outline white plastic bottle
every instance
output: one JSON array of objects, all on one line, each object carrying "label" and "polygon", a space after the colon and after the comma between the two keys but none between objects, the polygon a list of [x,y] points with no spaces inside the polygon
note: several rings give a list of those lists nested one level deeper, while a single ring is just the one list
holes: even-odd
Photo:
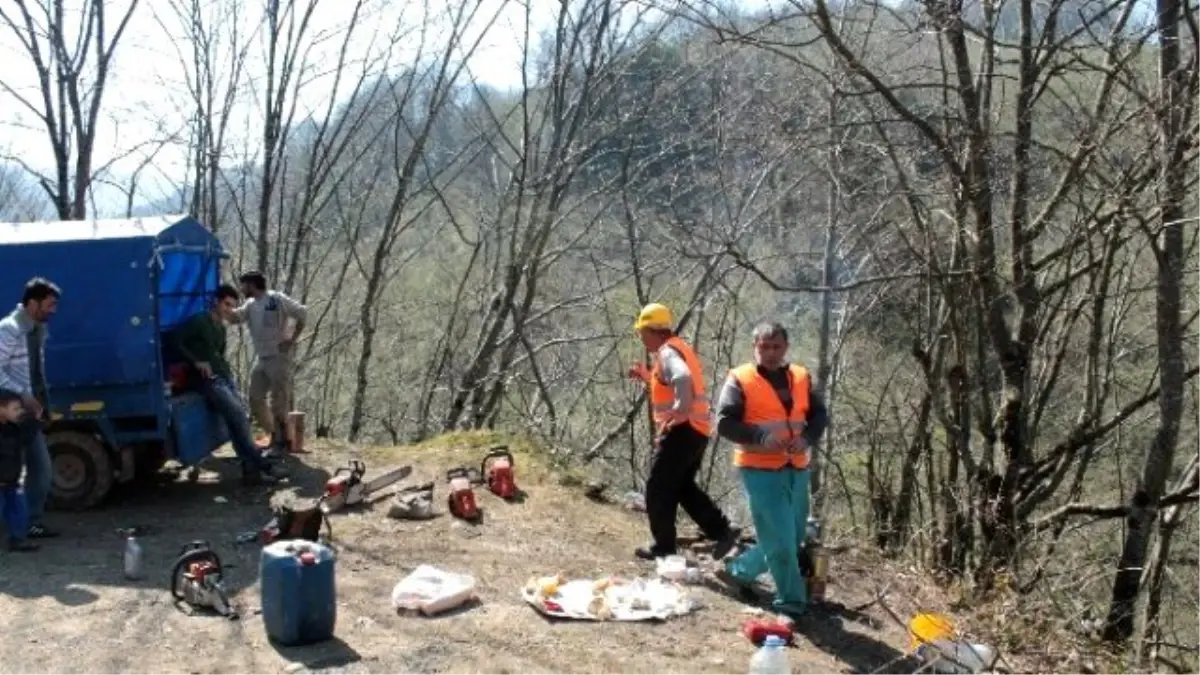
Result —
[{"label": "white plastic bottle", "polygon": [[764,643],[751,658],[749,670],[750,675],[787,675],[791,672],[786,651],[786,644],[782,638],[776,635],[766,636]]},{"label": "white plastic bottle", "polygon": [[129,535],[126,540],[124,552],[124,574],[127,579],[134,580],[139,579],[142,574],[142,548],[135,536]]},{"label": "white plastic bottle", "polygon": [[996,657],[993,649],[987,645],[970,643],[963,641],[939,640],[929,645],[923,645],[917,650],[918,657],[929,664],[932,672],[944,675],[964,675],[981,672],[992,667]]}]

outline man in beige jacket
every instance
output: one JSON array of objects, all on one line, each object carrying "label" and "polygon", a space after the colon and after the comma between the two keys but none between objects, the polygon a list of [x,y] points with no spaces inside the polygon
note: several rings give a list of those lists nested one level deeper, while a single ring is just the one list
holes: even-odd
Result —
[{"label": "man in beige jacket", "polygon": [[250,378],[249,393],[249,405],[258,425],[272,435],[268,455],[288,451],[287,418],[294,401],[294,385],[293,376],[295,344],[305,325],[307,308],[280,291],[268,289],[265,276],[259,271],[247,271],[238,278],[247,301],[235,310],[232,322],[245,324],[249,330],[256,357]]}]

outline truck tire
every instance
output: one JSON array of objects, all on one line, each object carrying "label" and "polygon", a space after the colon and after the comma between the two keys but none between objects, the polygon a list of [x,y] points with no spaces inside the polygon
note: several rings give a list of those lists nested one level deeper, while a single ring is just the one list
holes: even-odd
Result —
[{"label": "truck tire", "polygon": [[54,470],[51,492],[48,506],[56,510],[79,511],[94,507],[108,495],[114,483],[113,458],[100,440],[93,435],[77,431],[58,431],[48,434],[46,441]]}]

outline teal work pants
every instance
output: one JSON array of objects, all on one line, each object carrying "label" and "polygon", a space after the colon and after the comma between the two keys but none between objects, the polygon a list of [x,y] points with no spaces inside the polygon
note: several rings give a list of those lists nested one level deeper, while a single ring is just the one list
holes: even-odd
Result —
[{"label": "teal work pants", "polygon": [[791,614],[803,613],[807,604],[807,586],[799,568],[798,551],[806,536],[809,507],[809,471],[786,467],[780,470],[740,469],[741,475],[749,503],[757,538],[757,545],[747,550],[727,563],[726,569],[735,580],[750,586],[764,572],[770,571],[776,587],[774,603],[776,610]]}]

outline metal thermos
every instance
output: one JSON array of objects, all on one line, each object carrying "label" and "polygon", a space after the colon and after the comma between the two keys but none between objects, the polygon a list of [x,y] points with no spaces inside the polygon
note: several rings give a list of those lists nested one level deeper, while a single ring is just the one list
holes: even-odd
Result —
[{"label": "metal thermos", "polygon": [[820,521],[815,518],[809,517],[806,524],[806,547],[810,562],[810,567],[808,581],[810,601],[819,602],[824,600],[826,591],[828,567],[828,554],[822,545],[821,539],[822,529]]},{"label": "metal thermos", "polygon": [[808,581],[810,599],[815,602],[820,602],[824,600],[826,591],[828,566],[828,554],[818,542],[808,548],[812,565],[810,577]]}]

